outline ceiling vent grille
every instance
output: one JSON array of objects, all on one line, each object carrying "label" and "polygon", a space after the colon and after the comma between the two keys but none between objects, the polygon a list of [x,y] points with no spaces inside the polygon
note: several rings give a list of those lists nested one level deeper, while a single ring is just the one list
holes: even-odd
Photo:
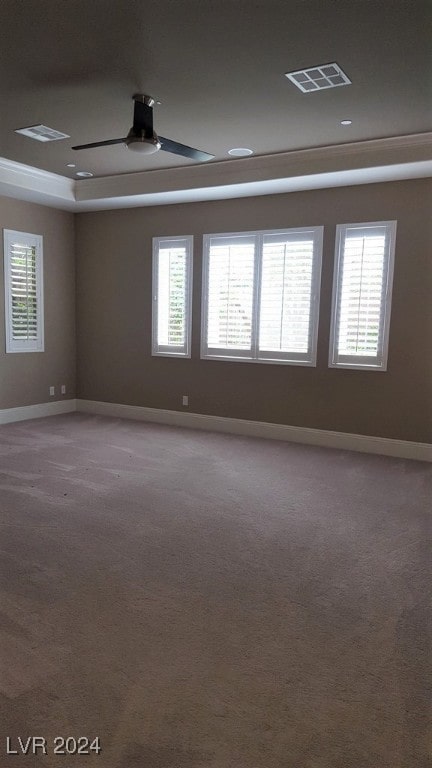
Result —
[{"label": "ceiling vent grille", "polygon": [[304,93],[347,85],[351,84],[351,81],[339,66],[335,63],[331,63],[289,73],[285,73],[285,76]]},{"label": "ceiling vent grille", "polygon": [[40,124],[15,130],[15,133],[17,133],[36,140],[44,142],[60,140],[61,139],[70,138],[69,135]]}]

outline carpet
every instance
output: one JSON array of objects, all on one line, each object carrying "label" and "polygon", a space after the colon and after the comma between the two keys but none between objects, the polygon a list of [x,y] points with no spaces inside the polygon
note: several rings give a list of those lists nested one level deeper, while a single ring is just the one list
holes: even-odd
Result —
[{"label": "carpet", "polygon": [[[79,414],[70,414],[0,427],[1,570],[0,575],[0,765],[8,767],[133,768],[426,768],[431,766],[431,532],[432,467],[424,463]],[[17,739],[37,735],[45,740],[45,748],[24,755]],[[57,737],[67,739],[71,754],[53,754]]]}]

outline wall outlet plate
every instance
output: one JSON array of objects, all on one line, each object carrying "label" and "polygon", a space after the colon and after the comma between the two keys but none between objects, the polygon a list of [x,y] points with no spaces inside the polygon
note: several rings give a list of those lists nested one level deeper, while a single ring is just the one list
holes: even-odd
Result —
[{"label": "wall outlet plate", "polygon": [[61,393],[62,395],[66,394],[66,386],[67,385],[63,384],[61,386]]},{"label": "wall outlet plate", "polygon": [[54,396],[55,394],[55,388],[54,386],[50,386],[49,389],[49,394],[50,396]]},{"label": "wall outlet plate", "polygon": [[182,405],[184,406],[188,406],[188,397],[187,395],[183,395],[182,398]]}]

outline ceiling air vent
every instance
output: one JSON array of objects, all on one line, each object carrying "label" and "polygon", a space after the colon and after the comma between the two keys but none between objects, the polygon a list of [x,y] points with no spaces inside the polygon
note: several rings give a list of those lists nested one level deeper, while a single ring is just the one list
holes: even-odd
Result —
[{"label": "ceiling air vent", "polygon": [[331,63],[284,74],[289,79],[304,93],[347,85],[351,84],[351,81],[339,66],[335,63]]},{"label": "ceiling air vent", "polygon": [[15,130],[15,133],[17,133],[36,140],[44,142],[60,140],[60,139],[71,138],[68,134],[63,133],[56,130],[40,124]]}]

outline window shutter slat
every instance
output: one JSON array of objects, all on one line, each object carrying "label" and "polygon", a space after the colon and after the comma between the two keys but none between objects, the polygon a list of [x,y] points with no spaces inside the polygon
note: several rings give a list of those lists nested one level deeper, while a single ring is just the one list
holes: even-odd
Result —
[{"label": "window shutter slat", "polygon": [[[363,237],[351,236],[346,237],[342,274],[340,308],[340,315],[337,332],[338,351],[340,355],[362,355],[367,351],[378,357],[379,352],[379,341],[382,310],[382,296],[384,272],[385,250],[385,229],[380,237],[370,236],[366,233]],[[347,315],[355,322],[356,332],[347,333],[347,327],[343,320]]]},{"label": "window shutter slat", "polygon": [[13,246],[10,261],[10,270],[11,280],[10,287],[12,298],[12,338],[21,340],[34,340],[37,336],[36,256],[36,247]]},{"label": "window shutter slat", "polygon": [[153,245],[153,270],[154,292],[153,331],[153,343],[152,350],[153,354],[189,356],[190,352],[190,300],[192,260],[192,237],[184,238],[154,238]]},{"label": "window shutter slat", "polygon": [[364,365],[368,367],[385,368],[390,302],[389,289],[391,285],[395,226],[395,222],[384,222],[371,225],[339,225],[337,232],[337,263],[334,288],[332,330],[332,357],[331,364],[360,367]]},{"label": "window shutter slat", "polygon": [[319,296],[318,285],[321,267],[322,228],[215,235],[204,237],[204,252],[201,353],[203,358],[221,358],[307,365],[315,365]]},{"label": "window shutter slat", "polygon": [[42,351],[43,347],[42,271],[42,240],[40,236],[4,230],[5,256],[5,297],[7,336],[7,352]]},{"label": "window shutter slat", "polygon": [[159,252],[159,267],[158,284],[159,288],[158,305],[158,345],[183,347],[185,343],[186,327],[186,251],[184,247],[167,249],[161,248]]},{"label": "window shutter slat", "polygon": [[255,247],[253,242],[246,242],[239,238],[231,242],[227,242],[220,245],[212,241],[210,245],[209,260],[208,304],[208,348],[224,348],[230,350],[250,350],[252,341],[252,321]]},{"label": "window shutter slat", "polygon": [[260,315],[259,346],[261,350],[269,351],[307,353],[310,345],[310,317],[313,259],[313,240],[308,238],[302,241],[296,238],[291,242],[288,235],[278,242],[264,240],[263,246]]}]

